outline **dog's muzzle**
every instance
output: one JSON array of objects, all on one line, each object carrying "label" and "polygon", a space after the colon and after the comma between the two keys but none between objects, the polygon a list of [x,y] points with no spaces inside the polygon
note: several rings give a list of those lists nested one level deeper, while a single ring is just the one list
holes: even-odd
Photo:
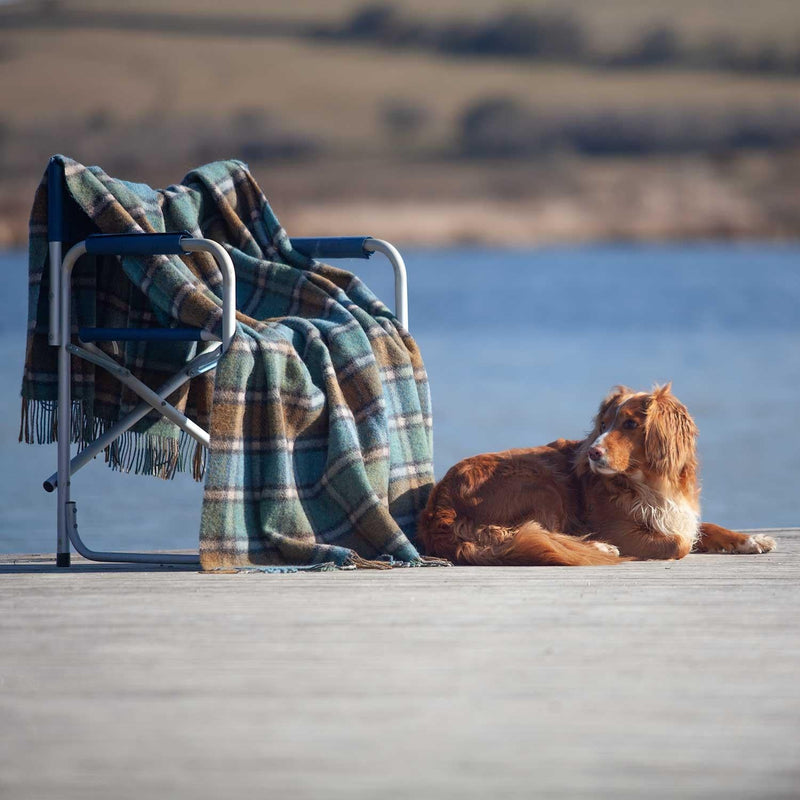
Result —
[{"label": "dog's muzzle", "polygon": [[597,446],[592,446],[588,452],[588,457],[591,462],[598,463],[598,465],[604,466],[607,464],[603,463],[606,461],[605,455],[605,450]]},{"label": "dog's muzzle", "polygon": [[589,449],[588,454],[589,466],[593,472],[603,474],[613,474],[616,472],[609,465],[607,458],[607,454],[605,449],[596,445]]}]

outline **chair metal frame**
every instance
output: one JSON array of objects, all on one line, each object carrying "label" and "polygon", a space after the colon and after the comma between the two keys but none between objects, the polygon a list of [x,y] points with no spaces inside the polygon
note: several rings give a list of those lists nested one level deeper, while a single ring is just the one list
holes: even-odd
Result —
[{"label": "chair metal frame", "polygon": [[[229,346],[236,328],[236,280],[234,266],[226,250],[214,240],[193,237],[187,233],[93,234],[76,243],[71,243],[66,223],[64,205],[65,189],[62,163],[52,158],[48,168],[49,307],[50,311],[49,344],[58,348],[58,385],[57,470],[42,483],[47,492],[57,491],[57,528],[56,561],[59,567],[70,567],[70,544],[83,557],[92,561],[186,565],[199,565],[198,554],[111,552],[92,550],[78,534],[76,502],[71,497],[71,477],[152,410],[156,410],[201,444],[209,446],[210,434],[165,400],[169,395],[192,378],[214,368]],[[207,251],[215,260],[223,276],[222,333],[219,339],[203,331],[187,328],[141,329],[79,329],[78,344],[72,344],[71,293],[71,274],[78,259],[85,254],[114,255],[188,254]],[[72,399],[71,356],[80,357],[106,370],[137,394],[143,402],[74,456],[71,456],[70,429]],[[165,340],[198,341],[200,349],[177,373],[155,391],[95,345],[96,341]],[[401,324],[408,328],[407,274],[403,259],[396,247],[386,241],[366,236],[291,239],[292,248],[315,259],[369,258],[375,252],[384,254],[394,270],[395,312]]]}]

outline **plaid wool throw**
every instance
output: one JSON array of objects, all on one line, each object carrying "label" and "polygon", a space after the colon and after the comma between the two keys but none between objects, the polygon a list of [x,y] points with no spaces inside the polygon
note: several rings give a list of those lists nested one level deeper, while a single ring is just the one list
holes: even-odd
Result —
[{"label": "plaid wool throw", "polygon": [[[215,162],[190,172],[181,184],[161,190],[114,179],[99,170],[59,156],[65,171],[67,218],[72,242],[92,232],[116,233],[181,231],[221,242],[233,259],[237,283],[237,331],[230,348],[213,372],[196,378],[168,399],[210,431],[211,448],[207,455],[174,426],[153,412],[106,451],[111,467],[164,477],[189,468],[205,481],[200,537],[201,564],[207,570],[264,565],[364,565],[368,562],[423,564],[414,542],[416,521],[432,486],[432,424],[427,376],[415,342],[386,307],[353,274],[314,261],[295,251],[246,165],[238,161]],[[214,261],[205,254],[81,259],[73,274],[73,324],[106,327],[194,326],[220,333],[222,277]],[[37,191],[30,224],[29,326],[23,388],[22,439],[50,443],[56,437],[57,349],[48,345],[47,178]],[[138,398],[101,369],[73,357],[72,440],[88,442],[138,404]],[[192,355],[194,343],[126,342],[103,348],[149,385],[159,386]]]}]

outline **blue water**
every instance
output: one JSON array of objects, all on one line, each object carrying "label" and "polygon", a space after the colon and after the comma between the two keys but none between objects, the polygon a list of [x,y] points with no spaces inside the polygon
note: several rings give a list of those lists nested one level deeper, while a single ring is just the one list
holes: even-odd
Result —
[{"label": "blue water", "polygon": [[[675,393],[686,403],[699,425],[705,518],[734,528],[800,525],[796,488],[800,465],[800,245],[742,245],[613,246],[497,251],[476,248],[405,251],[410,281],[410,328],[419,341],[429,373],[434,401],[436,472],[440,477],[453,462],[473,453],[544,443],[560,436],[580,438],[587,430],[597,405],[612,384],[624,383],[639,389],[672,379]],[[0,479],[4,488],[0,516],[0,552],[52,551],[54,547],[54,497],[43,492],[40,481],[55,469],[55,447],[18,445],[19,386],[24,350],[26,267],[23,253],[4,253],[0,258],[6,289],[0,300]],[[202,489],[184,476],[173,483],[113,473],[96,462],[74,477],[74,495],[79,503],[82,535],[95,547],[158,548],[196,546]],[[391,298],[392,281],[387,263],[378,258],[352,265],[381,296]]]}]

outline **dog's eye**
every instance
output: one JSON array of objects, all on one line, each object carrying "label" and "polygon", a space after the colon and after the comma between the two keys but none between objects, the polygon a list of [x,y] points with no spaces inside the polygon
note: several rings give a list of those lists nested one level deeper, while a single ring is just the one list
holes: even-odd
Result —
[{"label": "dog's eye", "polygon": [[600,424],[599,429],[601,433],[604,432],[606,427],[605,422],[601,421]]},{"label": "dog's eye", "polygon": [[634,419],[630,418],[624,422],[622,426],[624,429],[631,430],[637,428],[637,423]]}]

